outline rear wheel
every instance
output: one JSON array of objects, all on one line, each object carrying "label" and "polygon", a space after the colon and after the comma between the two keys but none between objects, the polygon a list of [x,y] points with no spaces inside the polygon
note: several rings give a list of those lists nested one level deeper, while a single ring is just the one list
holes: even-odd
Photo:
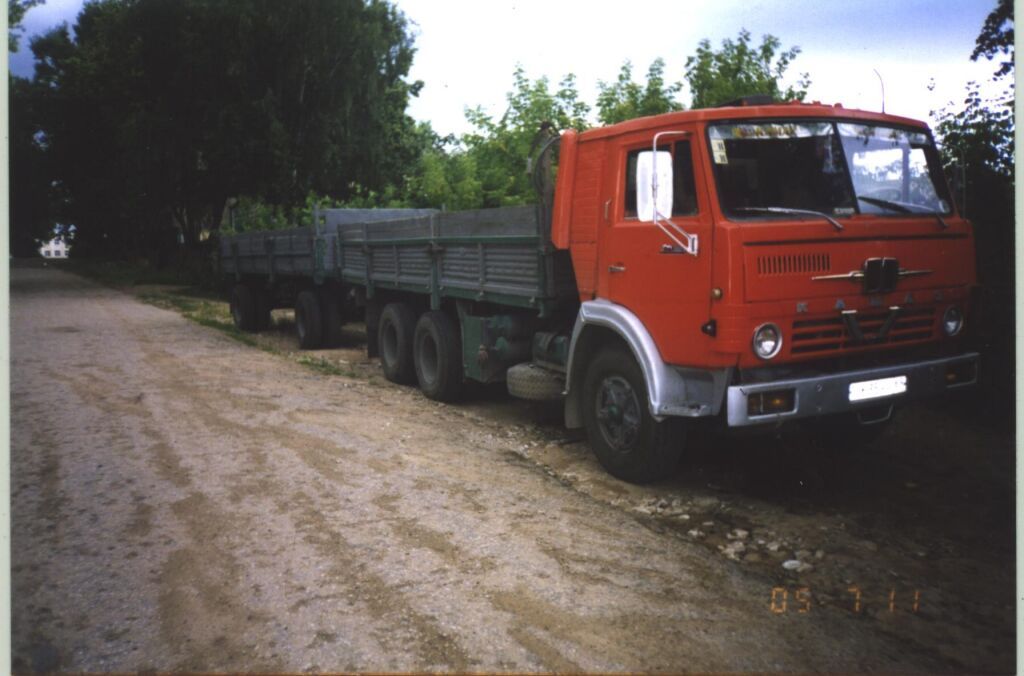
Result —
[{"label": "rear wheel", "polygon": [[463,389],[463,372],[461,360],[461,341],[457,325],[445,314],[439,311],[431,311],[424,314],[417,322],[414,335],[414,360],[416,376],[421,390],[428,398],[440,401],[453,401],[459,397]]},{"label": "rear wheel", "polygon": [[322,326],[320,308],[317,296],[313,291],[306,290],[299,293],[296,300],[295,313],[295,319],[296,331],[299,343],[301,349],[310,350],[320,348],[322,341]]},{"label": "rear wheel", "polygon": [[600,463],[613,476],[632,483],[647,483],[667,477],[677,465],[684,443],[685,429],[681,420],[672,417],[659,422],[649,412],[647,390],[639,367],[631,355],[620,349],[605,349],[596,356],[587,369],[583,385],[583,418],[589,441]]},{"label": "rear wheel", "polygon": [[390,381],[401,384],[410,384],[416,381],[413,351],[414,336],[417,320],[414,311],[406,303],[389,303],[382,311],[378,325],[377,337],[378,341],[378,352],[385,377]]},{"label": "rear wheel", "polygon": [[243,284],[236,284],[232,289],[230,296],[230,310],[235,327],[240,330],[250,332],[257,330],[257,318],[256,299],[251,289]]}]

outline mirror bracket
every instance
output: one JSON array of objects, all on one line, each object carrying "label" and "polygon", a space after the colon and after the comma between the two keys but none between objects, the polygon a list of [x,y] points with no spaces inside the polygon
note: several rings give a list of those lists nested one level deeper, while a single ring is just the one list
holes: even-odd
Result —
[{"label": "mirror bracket", "polygon": [[660,252],[664,254],[688,254],[696,257],[699,252],[699,241],[697,235],[689,233],[658,212],[658,174],[657,170],[658,144],[660,138],[664,136],[688,136],[693,135],[688,131],[666,131],[655,134],[652,143],[652,164],[653,164],[651,189],[652,193],[652,204],[654,205],[653,222],[673,243],[673,245],[662,245]]}]

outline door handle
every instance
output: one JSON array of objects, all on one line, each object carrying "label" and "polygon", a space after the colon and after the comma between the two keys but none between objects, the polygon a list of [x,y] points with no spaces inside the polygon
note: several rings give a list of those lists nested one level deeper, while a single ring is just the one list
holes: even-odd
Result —
[{"label": "door handle", "polygon": [[614,265],[610,265],[608,268],[609,273],[621,273],[626,271],[626,266],[619,264]]}]

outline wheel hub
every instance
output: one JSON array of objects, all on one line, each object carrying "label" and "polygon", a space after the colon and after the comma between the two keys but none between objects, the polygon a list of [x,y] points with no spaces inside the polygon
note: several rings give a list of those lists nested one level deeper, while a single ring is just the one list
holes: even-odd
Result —
[{"label": "wheel hub", "polygon": [[628,453],[632,451],[639,437],[642,419],[640,403],[635,391],[627,380],[620,376],[614,375],[605,378],[601,384],[596,402],[598,426],[607,443],[616,450],[623,453]]}]

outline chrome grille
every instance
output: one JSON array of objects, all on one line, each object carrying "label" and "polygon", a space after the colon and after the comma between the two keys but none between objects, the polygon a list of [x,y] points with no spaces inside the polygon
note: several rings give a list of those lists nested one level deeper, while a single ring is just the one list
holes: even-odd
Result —
[{"label": "chrome grille", "polygon": [[856,319],[866,342],[857,342],[850,336],[844,321],[838,311],[834,316],[794,320],[791,327],[790,354],[817,354],[848,349],[931,339],[935,331],[936,309],[930,306],[903,308],[883,340],[878,340],[878,333],[889,316],[889,310],[871,310],[857,313]]}]

